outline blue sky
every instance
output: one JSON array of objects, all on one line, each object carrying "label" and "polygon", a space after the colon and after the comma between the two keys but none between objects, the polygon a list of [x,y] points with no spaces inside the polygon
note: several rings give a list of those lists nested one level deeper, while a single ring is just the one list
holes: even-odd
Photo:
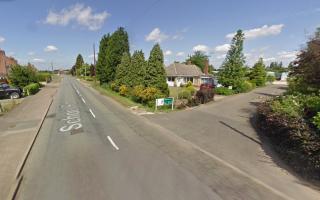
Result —
[{"label": "blue sky", "polygon": [[51,61],[56,68],[68,68],[72,66],[78,53],[82,54],[86,62],[92,63],[92,46],[94,42],[98,46],[101,36],[106,33],[112,32],[120,26],[125,27],[129,34],[131,51],[142,49],[147,57],[151,48],[155,42],[160,42],[161,46],[165,53],[166,65],[176,60],[183,61],[195,50],[201,50],[210,56],[210,62],[217,67],[222,63],[233,33],[239,28],[246,32],[245,53],[249,65],[255,62],[259,57],[263,57],[267,63],[273,61],[282,61],[286,63],[294,59],[296,52],[301,48],[308,38],[320,24],[320,0],[270,0],[266,1],[258,0],[244,0],[240,1],[234,0],[225,1],[219,0],[125,0],[81,1],[69,0],[65,1],[51,0],[0,0],[0,48],[5,50],[7,54],[16,57],[21,64],[29,62],[33,63],[40,69],[48,69]]}]

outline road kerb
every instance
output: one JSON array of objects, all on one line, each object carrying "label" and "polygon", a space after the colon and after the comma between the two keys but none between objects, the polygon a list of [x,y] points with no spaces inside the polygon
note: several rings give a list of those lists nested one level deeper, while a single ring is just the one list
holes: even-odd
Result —
[{"label": "road kerb", "polygon": [[[25,154],[18,167],[16,172],[14,184],[13,182],[7,199],[10,200],[14,200],[17,193],[19,188],[22,181],[22,177],[21,174],[27,160],[29,156],[33,146],[39,134],[41,128],[46,117],[53,102],[53,96],[54,96],[53,94],[51,99],[49,105],[46,110],[37,128],[37,131],[28,148]],[[58,91],[56,90],[54,94]]]}]

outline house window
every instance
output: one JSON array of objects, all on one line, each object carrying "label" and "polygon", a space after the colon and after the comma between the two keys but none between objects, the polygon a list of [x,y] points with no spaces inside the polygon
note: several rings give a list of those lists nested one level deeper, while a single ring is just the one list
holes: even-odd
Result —
[{"label": "house window", "polygon": [[186,83],[190,81],[191,82],[193,83],[193,77],[184,77],[184,80]]},{"label": "house window", "polygon": [[175,81],[175,77],[168,77],[168,81],[173,82]]}]

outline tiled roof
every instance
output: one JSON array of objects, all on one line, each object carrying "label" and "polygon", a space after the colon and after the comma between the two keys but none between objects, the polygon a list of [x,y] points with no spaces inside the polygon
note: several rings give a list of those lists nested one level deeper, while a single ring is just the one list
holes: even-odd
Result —
[{"label": "tiled roof", "polygon": [[188,76],[192,77],[199,76],[203,75],[203,74],[200,68],[195,65],[190,65],[179,63],[174,63],[165,68],[167,76]]}]

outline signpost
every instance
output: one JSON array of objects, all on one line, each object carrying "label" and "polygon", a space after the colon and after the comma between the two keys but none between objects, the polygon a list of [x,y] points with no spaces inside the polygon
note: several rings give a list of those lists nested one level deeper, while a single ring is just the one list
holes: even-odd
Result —
[{"label": "signpost", "polygon": [[174,98],[172,97],[167,97],[169,98],[164,98],[156,99],[156,103],[155,108],[157,111],[157,107],[167,105],[171,105],[173,111],[174,102]]}]

